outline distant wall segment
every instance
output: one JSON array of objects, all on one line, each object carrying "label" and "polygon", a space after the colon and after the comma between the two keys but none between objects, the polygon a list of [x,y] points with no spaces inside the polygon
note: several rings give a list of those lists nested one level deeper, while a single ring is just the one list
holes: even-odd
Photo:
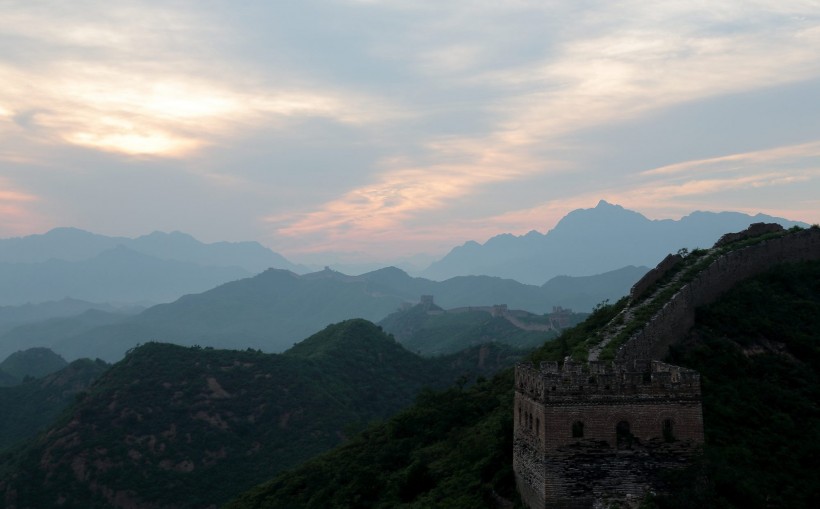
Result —
[{"label": "distant wall segment", "polygon": [[665,357],[670,345],[684,338],[695,323],[695,311],[698,307],[712,303],[721,295],[742,281],[759,274],[779,264],[800,262],[820,259],[820,229],[815,227],[770,239],[721,255],[697,275],[695,279],[683,286],[645,326],[631,337],[617,352],[616,357],[619,361],[642,359],[661,359]]}]

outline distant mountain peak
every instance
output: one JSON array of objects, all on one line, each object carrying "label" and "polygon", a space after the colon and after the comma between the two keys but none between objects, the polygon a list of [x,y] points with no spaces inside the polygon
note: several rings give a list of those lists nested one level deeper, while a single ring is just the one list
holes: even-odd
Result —
[{"label": "distant mountain peak", "polygon": [[400,268],[393,266],[388,266],[363,274],[368,276],[373,275],[373,276],[380,275],[399,276],[402,277],[410,277],[408,273]]},{"label": "distant mountain peak", "polygon": [[486,275],[512,279],[525,283],[539,285],[557,275],[583,276],[611,271],[628,265],[651,266],[666,255],[683,247],[692,248],[710,246],[725,232],[742,230],[755,222],[776,222],[787,228],[796,225],[806,228],[806,224],[760,214],[753,216],[737,212],[694,212],[678,220],[668,219],[651,220],[640,213],[600,198],[595,208],[581,208],[573,210],[560,219],[555,226],[544,235],[530,234],[518,237],[507,234],[496,235],[482,245],[469,241],[453,249],[442,259],[433,263],[421,275],[432,279],[441,280],[463,275]]}]

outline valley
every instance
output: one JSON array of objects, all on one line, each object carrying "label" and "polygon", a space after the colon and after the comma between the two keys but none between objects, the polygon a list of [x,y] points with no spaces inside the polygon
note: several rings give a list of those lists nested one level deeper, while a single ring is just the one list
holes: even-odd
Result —
[{"label": "valley", "polygon": [[[0,508],[60,506],[92,507],[232,507],[469,507],[522,506],[513,471],[513,367],[520,362],[583,362],[623,355],[640,338],[668,337],[667,332],[652,332],[652,317],[690,285],[720,299],[706,303],[694,301],[693,323],[666,340],[662,359],[702,372],[706,443],[703,456],[643,503],[656,508],[714,505],[719,498],[732,507],[755,507],[756,496],[772,499],[775,484],[791,486],[780,498],[786,503],[805,503],[814,493],[798,486],[814,482],[804,467],[812,453],[777,457],[785,475],[768,478],[769,463],[761,459],[738,467],[739,453],[754,456],[749,440],[769,427],[748,414],[764,408],[788,420],[801,415],[813,422],[808,405],[816,386],[812,357],[816,354],[817,261],[794,263],[772,246],[781,239],[816,238],[815,229],[795,228],[752,238],[732,236],[727,247],[681,252],[654,269],[555,279],[540,287],[494,277],[462,276],[439,282],[411,276],[395,267],[351,277],[329,269],[301,275],[277,268],[146,309],[67,300],[0,308],[8,326],[0,341],[8,353],[0,367]],[[708,281],[710,264],[741,249],[762,249],[770,269],[745,274],[722,286]],[[623,274],[620,297],[610,294],[582,313],[550,303],[546,288],[599,296]],[[777,387],[760,388],[752,378],[771,368]],[[750,487],[734,481],[729,469],[739,468],[757,483]],[[767,446],[781,449],[797,428],[784,426],[784,436]],[[722,267],[755,266],[747,255]],[[725,393],[745,394],[740,401],[726,401]],[[736,435],[745,448],[742,453],[731,448]],[[792,392],[798,379],[806,383],[804,390]],[[747,393],[737,383],[759,388]],[[737,414],[749,421],[737,427]]]}]

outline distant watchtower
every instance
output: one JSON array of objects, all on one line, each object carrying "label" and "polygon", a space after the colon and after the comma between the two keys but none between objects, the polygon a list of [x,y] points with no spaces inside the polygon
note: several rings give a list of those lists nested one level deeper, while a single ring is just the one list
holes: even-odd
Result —
[{"label": "distant watchtower", "polygon": [[642,497],[650,489],[657,490],[660,482],[657,474],[660,469],[681,467],[703,441],[700,377],[695,371],[655,361],[634,361],[626,363],[591,362],[587,365],[566,361],[560,370],[557,363],[542,363],[539,369],[527,363],[517,365],[515,375],[514,445],[514,467],[518,488],[524,502],[529,508],[589,508],[599,501]]}]

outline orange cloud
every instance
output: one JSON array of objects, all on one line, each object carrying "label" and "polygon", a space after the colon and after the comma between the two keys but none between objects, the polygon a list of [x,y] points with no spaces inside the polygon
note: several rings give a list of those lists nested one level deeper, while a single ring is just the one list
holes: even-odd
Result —
[{"label": "orange cloud", "polygon": [[[346,243],[401,226],[432,209],[444,214],[452,200],[463,199],[492,183],[567,168],[538,160],[555,147],[560,136],[592,126],[616,123],[665,108],[710,97],[797,82],[820,75],[820,62],[814,49],[820,45],[820,31],[803,23],[761,38],[757,28],[735,32],[704,32],[703,26],[731,19],[743,10],[739,3],[713,14],[682,3],[669,4],[630,2],[630,17],[622,17],[623,5],[605,4],[594,15],[622,21],[585,32],[585,18],[567,28],[567,38],[558,42],[555,52],[542,62],[528,62],[522,67],[473,73],[462,78],[466,83],[490,83],[511,90],[499,103],[483,107],[495,114],[497,121],[492,132],[478,136],[464,136],[428,142],[426,160],[438,161],[428,166],[410,163],[412,172],[390,172],[297,218],[273,217],[280,234],[294,236],[327,229],[336,231],[332,236]],[[486,224],[507,225],[511,231],[526,231],[533,224],[544,224],[544,218],[566,213],[568,207],[588,206],[603,195],[622,197],[629,202],[648,204],[650,199],[670,200],[712,193],[722,189],[782,185],[803,177],[755,168],[753,176],[694,179],[675,183],[628,181],[635,191],[602,189],[547,205],[475,221],[483,231],[490,231]],[[750,165],[776,161],[786,165],[789,156],[802,160],[817,150],[816,143],[712,161],[688,162],[679,168],[654,169],[657,175],[712,164],[721,165],[721,171],[728,171],[727,163],[733,163],[748,171]],[[424,68],[447,70],[452,57],[466,55],[470,66],[479,55],[470,45],[456,45],[437,53],[416,55]],[[481,164],[486,154],[504,154],[514,170],[491,175],[500,165]],[[809,7],[776,7],[786,14]],[[465,169],[442,165],[440,161],[455,161]],[[452,230],[465,226],[451,222]]]},{"label": "orange cloud", "polygon": [[3,220],[0,224],[0,235],[9,236],[27,234],[42,228],[46,223],[29,207],[40,199],[36,195],[13,189],[11,185],[7,180],[0,177],[0,216]]},{"label": "orange cloud", "polygon": [[[384,100],[291,78],[281,85],[265,85],[264,70],[240,70],[217,55],[205,61],[190,56],[209,49],[210,39],[223,37],[225,28],[204,17],[203,10],[153,6],[150,10],[126,3],[114,6],[89,4],[81,17],[73,9],[54,5],[55,15],[43,16],[41,10],[22,5],[5,9],[0,24],[0,32],[13,36],[35,47],[55,50],[44,52],[45,58],[34,63],[8,59],[0,62],[0,118],[37,112],[28,128],[43,142],[72,144],[110,152],[178,158],[188,155],[203,147],[252,127],[284,125],[289,118],[320,117],[343,123],[363,124],[401,113]],[[220,72],[220,66],[230,66],[230,72]]]}]

